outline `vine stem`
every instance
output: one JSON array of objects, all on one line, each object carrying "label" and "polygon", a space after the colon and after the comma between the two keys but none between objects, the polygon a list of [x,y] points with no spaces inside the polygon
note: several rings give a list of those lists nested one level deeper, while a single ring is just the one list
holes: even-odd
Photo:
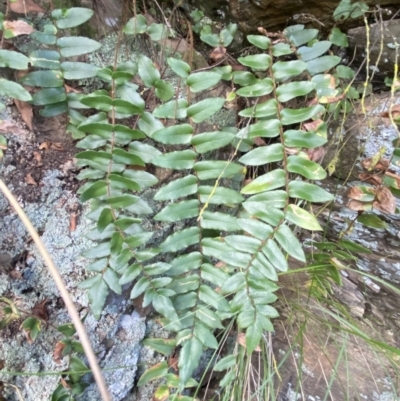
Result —
[{"label": "vine stem", "polygon": [[6,197],[16,212],[34,241],[50,272],[55,282],[78,334],[87,358],[100,392],[103,401],[112,401],[106,385],[104,378],[102,374],[88,336],[77,311],[73,303],[69,293],[63,281],[61,276],[45,246],[26,214],[18,203],[16,199],[3,181],[0,178],[0,189]]}]

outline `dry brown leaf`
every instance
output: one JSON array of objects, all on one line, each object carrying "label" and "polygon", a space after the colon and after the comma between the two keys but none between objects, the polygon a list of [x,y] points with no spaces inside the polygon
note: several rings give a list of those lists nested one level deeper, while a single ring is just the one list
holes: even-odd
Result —
[{"label": "dry brown leaf", "polygon": [[54,150],[61,151],[65,150],[64,149],[64,148],[60,142],[56,142],[56,143],[51,142],[50,144],[50,148]]},{"label": "dry brown leaf", "polygon": [[372,204],[370,203],[363,202],[356,200],[352,200],[348,203],[347,207],[352,210],[355,211],[360,211],[371,210]]},{"label": "dry brown leaf", "polygon": [[[348,192],[348,197],[352,199],[358,200],[363,198],[366,194],[357,186],[354,186],[353,188],[352,186]],[[369,188],[371,189],[367,192],[373,194],[375,193],[375,189],[373,188]]]},{"label": "dry brown leaf", "polygon": [[80,93],[81,91],[77,89],[73,88],[70,86],[66,84],[64,84],[65,89],[67,93]]},{"label": "dry brown leaf", "polygon": [[179,357],[175,354],[173,354],[168,360],[168,366],[174,370],[177,374],[179,372],[178,365]]},{"label": "dry brown leaf", "polygon": [[17,270],[12,270],[9,274],[10,277],[16,279],[22,279],[22,277],[23,277],[21,272]]},{"label": "dry brown leaf", "polygon": [[215,48],[209,55],[211,59],[217,62],[226,57],[226,48],[220,46],[216,48]]},{"label": "dry brown leaf", "polygon": [[[245,348],[246,348],[246,344],[245,333],[238,333],[237,338],[236,340],[238,344],[239,344]],[[256,346],[255,351],[260,352],[261,350],[261,349],[257,344],[257,348]]]},{"label": "dry brown leaf", "polygon": [[307,154],[312,161],[318,161],[322,159],[324,157],[325,153],[325,149],[322,147],[316,147],[318,148],[309,149],[307,150]]},{"label": "dry brown leaf", "polygon": [[35,30],[31,25],[26,22],[21,20],[16,20],[18,21],[5,21],[3,25],[4,29],[8,29],[11,30],[14,36],[23,35],[27,35],[33,32],[35,32]]},{"label": "dry brown leaf", "polygon": [[39,145],[39,149],[41,150],[45,149],[43,150],[48,150],[50,145],[49,146],[49,142],[45,141],[47,142],[43,142]]},{"label": "dry brown leaf", "polygon": [[38,185],[30,173],[25,177],[25,182],[29,185],[31,185],[38,186]]},{"label": "dry brown leaf", "polygon": [[76,230],[77,222],[78,213],[71,213],[70,218],[70,230],[71,232]]},{"label": "dry brown leaf", "polygon": [[42,157],[40,152],[36,151],[33,152],[34,158],[37,162],[39,167],[40,166],[43,164],[42,161]]},{"label": "dry brown leaf", "polygon": [[63,378],[61,378],[60,381],[63,387],[67,389],[71,389],[71,387],[69,383]]},{"label": "dry brown leaf", "polygon": [[382,179],[379,175],[375,174],[361,173],[357,176],[363,181],[369,183],[373,185],[377,186],[382,184]]},{"label": "dry brown leaf", "polygon": [[56,346],[53,352],[53,357],[54,361],[58,364],[60,364],[63,357],[62,353],[66,346],[67,345],[60,341],[56,344]]},{"label": "dry brown leaf", "polygon": [[19,127],[14,123],[6,120],[1,120],[0,123],[0,132],[8,134],[8,133],[17,134],[19,135],[24,133],[24,130]]},{"label": "dry brown leaf", "polygon": [[254,140],[254,144],[258,146],[263,146],[267,145],[265,141],[260,137],[255,137]]},{"label": "dry brown leaf", "polygon": [[381,187],[377,189],[376,197],[374,203],[373,202],[373,207],[387,213],[394,214],[396,210],[396,200],[394,196],[390,190],[386,187]]},{"label": "dry brown leaf", "polygon": [[317,120],[309,122],[303,124],[303,127],[308,131],[314,131],[318,129],[318,127],[324,122],[320,119],[317,119]]},{"label": "dry brown leaf", "polygon": [[32,311],[32,315],[42,320],[47,321],[49,317],[48,314],[46,304],[48,303],[48,299],[46,298],[40,302],[33,307]]},{"label": "dry brown leaf", "polygon": [[381,113],[381,116],[384,118],[390,118],[390,113],[391,111],[392,118],[395,119],[399,117],[400,117],[400,105],[394,105],[392,108],[387,111]]},{"label": "dry brown leaf", "polygon": [[21,115],[21,117],[30,130],[33,130],[33,115],[32,106],[26,102],[14,98],[14,102],[19,111]]},{"label": "dry brown leaf", "polygon": [[367,158],[363,160],[362,160],[361,164],[366,170],[370,170],[372,169],[382,171],[384,171],[388,169],[390,165],[390,160],[386,159],[382,159],[382,157],[373,167],[373,162],[372,158]]},{"label": "dry brown leaf", "polygon": [[10,8],[13,12],[21,14],[26,14],[31,12],[36,13],[44,13],[45,10],[40,6],[37,4],[32,0],[17,0],[14,2],[10,2]]}]

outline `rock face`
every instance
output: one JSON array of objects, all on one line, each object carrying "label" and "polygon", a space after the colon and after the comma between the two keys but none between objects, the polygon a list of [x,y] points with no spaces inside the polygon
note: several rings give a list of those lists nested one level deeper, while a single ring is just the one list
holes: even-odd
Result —
[{"label": "rock face", "polygon": [[368,68],[368,76],[374,75],[373,83],[378,80],[382,81],[387,77],[393,78],[394,72],[394,66],[396,62],[397,54],[396,56],[395,38],[400,37],[400,24],[398,20],[386,21],[382,24],[378,23],[370,25],[369,30],[369,45],[367,42],[366,27],[358,27],[348,31],[349,44],[348,55],[354,55],[354,66],[360,66],[366,58],[366,48],[369,46],[369,57],[370,61],[369,65],[364,64],[364,74]]},{"label": "rock face", "polygon": [[[190,0],[187,2],[195,7],[203,9],[209,16],[218,16],[223,17],[227,10],[239,25],[242,31],[247,33],[256,31],[257,27],[261,26],[268,30],[279,30],[290,24],[306,21],[318,20],[324,24],[325,28],[333,24],[332,15],[340,0],[330,1],[306,0],[308,1],[292,0],[209,0],[199,2]],[[389,8],[397,11],[400,1],[398,0],[369,0],[365,2],[372,6],[379,4],[382,8]],[[316,24],[320,28],[321,24]]]}]

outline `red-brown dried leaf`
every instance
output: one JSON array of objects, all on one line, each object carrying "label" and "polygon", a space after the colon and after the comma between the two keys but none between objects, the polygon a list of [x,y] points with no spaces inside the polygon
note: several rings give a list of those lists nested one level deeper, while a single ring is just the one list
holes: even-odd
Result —
[{"label": "red-brown dried leaf", "polygon": [[19,127],[14,123],[6,120],[2,120],[0,123],[0,132],[8,134],[8,133],[17,134],[19,135],[24,133],[24,130]]},{"label": "red-brown dried leaf", "polygon": [[394,214],[396,210],[396,200],[394,196],[390,190],[386,187],[381,187],[377,189],[376,197],[374,203],[373,202],[373,207],[387,213]]},{"label": "red-brown dried leaf", "polygon": [[371,210],[372,206],[372,204],[368,202],[363,202],[356,200],[352,200],[348,203],[347,207],[352,210],[355,211],[360,211]]},{"label": "red-brown dried leaf", "polygon": [[61,378],[60,381],[63,387],[67,389],[71,389],[71,385],[63,378]]},{"label": "red-brown dried leaf", "polygon": [[37,182],[34,179],[31,174],[32,173],[30,173],[26,175],[24,180],[26,184],[31,185],[38,186]]},{"label": "red-brown dried leaf", "polygon": [[226,57],[226,48],[220,46],[216,48],[215,48],[209,55],[211,59],[217,62]]},{"label": "red-brown dried leaf", "polygon": [[179,357],[175,354],[173,354],[168,360],[168,366],[174,370],[177,374],[179,372],[178,365]]},{"label": "red-brown dried leaf", "polygon": [[42,157],[40,152],[36,151],[33,152],[34,158],[38,164],[38,166],[41,166],[43,164],[42,161]]},{"label": "red-brown dried leaf", "polygon": [[49,142],[45,141],[47,142],[43,142],[39,145],[39,149],[41,150],[45,149],[43,150],[48,150],[50,145]]},{"label": "red-brown dried leaf", "polygon": [[46,304],[48,303],[48,299],[46,298],[40,302],[33,307],[32,311],[32,315],[42,320],[47,321],[49,317],[47,310]]},{"label": "red-brown dried leaf", "polygon": [[14,102],[21,115],[21,117],[30,130],[33,130],[33,115],[32,106],[26,102],[14,98]]},{"label": "red-brown dried leaf", "polygon": [[372,169],[380,171],[385,171],[389,168],[390,162],[390,160],[381,158],[374,166],[373,163],[373,159],[371,158],[367,158],[363,160],[362,159],[361,165],[367,170],[372,170]]},{"label": "red-brown dried leaf", "polygon": [[31,12],[34,13],[44,13],[45,10],[40,6],[33,1],[31,0],[17,0],[13,2],[10,2],[10,8],[13,12],[21,14],[26,14]]},{"label": "red-brown dried leaf", "polygon": [[50,144],[50,148],[54,150],[61,151],[65,150],[64,149],[63,145],[59,142],[53,143],[55,142],[51,142]]},{"label": "red-brown dried leaf", "polygon": [[3,25],[5,30],[6,29],[11,30],[14,36],[25,35],[27,35],[33,32],[35,32],[35,30],[31,25],[26,22],[21,20],[16,20],[18,21],[5,21]]},{"label": "red-brown dried leaf", "polygon": [[309,122],[303,124],[303,127],[308,131],[316,131],[318,128],[323,122],[321,119],[317,119],[317,120]]},{"label": "red-brown dried leaf", "polygon": [[381,116],[384,118],[390,118],[390,112],[394,120],[395,119],[399,117],[400,117],[400,105],[395,105],[390,109],[386,111],[381,113]]},{"label": "red-brown dried leaf", "polygon": [[[238,344],[239,344],[245,348],[246,348],[246,342],[245,333],[238,333],[237,338],[236,340]],[[260,352],[261,350],[261,349],[258,344],[257,347],[256,346],[255,351]]]},{"label": "red-brown dried leaf", "polygon": [[370,184],[377,186],[382,184],[382,178],[378,175],[376,174],[361,173],[360,172],[359,177],[363,182],[371,183]]},{"label": "red-brown dried leaf", "polygon": [[322,147],[316,147],[318,148],[309,149],[307,150],[307,154],[312,161],[319,161],[324,157],[325,153],[325,149]]},{"label": "red-brown dried leaf", "polygon": [[78,213],[71,213],[70,218],[70,230],[71,232],[76,230],[77,222]]},{"label": "red-brown dried leaf", "polygon": [[65,89],[67,93],[81,93],[81,91],[70,86],[66,84],[64,84]]},{"label": "red-brown dried leaf", "polygon": [[63,359],[63,351],[67,345],[60,341],[59,341],[54,349],[53,353],[53,357],[54,361],[58,364],[60,364],[62,359]]},{"label": "red-brown dried leaf", "polygon": [[265,146],[266,144],[266,142],[260,137],[255,137],[254,140],[254,144],[258,146]]}]

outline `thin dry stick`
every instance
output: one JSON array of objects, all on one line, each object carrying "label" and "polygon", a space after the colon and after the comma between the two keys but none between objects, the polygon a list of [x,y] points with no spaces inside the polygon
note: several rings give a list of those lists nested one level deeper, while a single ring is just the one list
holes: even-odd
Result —
[{"label": "thin dry stick", "polygon": [[57,286],[81,341],[83,347],[87,358],[100,392],[103,401],[112,401],[110,396],[95,355],[92,348],[91,344],[84,327],[81,321],[78,313],[65,286],[61,277],[41,239],[27,216],[3,181],[0,178],[0,189],[7,198],[21,220],[34,241],[47,266],[49,271],[53,278]]}]

